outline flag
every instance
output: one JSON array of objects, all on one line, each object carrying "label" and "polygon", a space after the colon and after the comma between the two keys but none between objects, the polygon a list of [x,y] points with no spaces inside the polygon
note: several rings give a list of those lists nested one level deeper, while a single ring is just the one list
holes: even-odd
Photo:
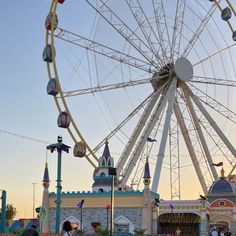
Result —
[{"label": "flag", "polygon": [[82,199],[77,205],[78,208],[82,208],[84,203],[84,199]]},{"label": "flag", "polygon": [[218,162],[220,163],[212,163],[212,165],[219,167],[219,166],[223,166],[223,162]]},{"label": "flag", "polygon": [[149,137],[147,137],[147,141],[150,142],[156,142],[158,140],[154,139],[153,139]]}]

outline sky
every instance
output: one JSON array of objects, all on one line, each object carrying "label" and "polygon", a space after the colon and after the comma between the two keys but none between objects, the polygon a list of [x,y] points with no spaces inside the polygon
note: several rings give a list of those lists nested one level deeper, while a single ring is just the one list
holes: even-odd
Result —
[{"label": "sky", "polygon": [[[52,98],[45,93],[48,80],[46,65],[42,58],[42,52],[45,45],[45,31],[44,22],[50,7],[50,0],[33,0],[0,0],[1,5],[0,10],[1,41],[0,48],[1,75],[0,98],[1,115],[0,134],[1,145],[0,152],[0,189],[7,190],[7,203],[17,207],[17,217],[26,218],[33,216],[33,203],[37,207],[41,205],[43,173],[46,161],[48,162],[50,179],[50,191],[56,191],[56,167],[57,163],[56,154],[52,154],[46,151],[46,145],[57,142],[57,136],[61,135],[65,144],[73,147],[73,142],[65,130],[58,128],[56,123],[58,112]],[[144,91],[131,91],[127,96],[126,100],[121,100],[119,95],[115,97],[111,94],[110,99],[116,109],[113,119],[108,121],[106,115],[100,116],[93,104],[95,100],[102,114],[110,108],[101,108],[102,103],[98,103],[96,96],[84,98],[78,101],[72,99],[68,102],[75,110],[79,107],[87,115],[84,119],[75,113],[75,120],[81,122],[81,130],[90,138],[92,146],[99,142],[107,131],[98,129],[105,123],[113,123],[128,108],[121,104],[126,104],[127,100],[131,100],[130,104],[140,102],[144,96]],[[86,160],[74,158],[71,150],[69,154],[63,153],[62,166],[63,191],[86,191],[91,189],[93,170]],[[79,75],[82,79],[82,87],[91,81],[83,79],[90,73],[85,68],[87,61],[86,54],[78,57],[74,55],[73,48],[69,48],[59,45],[61,50],[57,53],[58,64],[60,76],[65,79],[77,77],[74,72],[79,68]],[[91,20],[91,9],[83,8],[83,3],[78,13],[71,2],[71,6],[65,2],[65,9],[64,18],[59,18],[59,24],[73,28],[77,27],[85,35],[89,35],[93,24]],[[121,69],[114,66],[105,61],[103,66],[98,67],[100,75],[107,74],[100,80],[105,83],[107,78],[111,80],[117,77],[125,76],[125,68]],[[105,28],[100,26],[100,30],[97,34],[98,39],[104,35],[115,43],[118,38]],[[185,183],[185,189],[193,183],[199,184],[197,180],[186,178]],[[187,198],[195,197],[202,191],[196,188],[192,194],[188,193]],[[80,67],[71,69],[67,69],[75,61],[79,61]],[[76,89],[75,83],[67,82],[67,88]],[[116,145],[111,143],[113,152],[117,153]],[[59,5],[58,14],[62,13],[63,8]],[[96,116],[99,122],[89,121]],[[112,74],[107,68],[113,68]],[[191,175],[191,169],[185,171]],[[139,78],[140,74],[133,72]],[[63,54],[66,59],[61,60]],[[149,91],[151,87],[144,87]],[[231,136],[233,131],[228,130]],[[35,194],[35,202],[32,201]],[[188,160],[185,165],[189,165]],[[95,74],[94,69],[91,73]],[[69,54],[71,58],[67,59]]]}]

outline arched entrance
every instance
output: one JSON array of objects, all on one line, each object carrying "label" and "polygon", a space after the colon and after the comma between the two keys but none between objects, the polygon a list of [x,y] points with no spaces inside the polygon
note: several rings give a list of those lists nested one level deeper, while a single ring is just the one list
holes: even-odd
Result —
[{"label": "arched entrance", "polygon": [[198,236],[199,234],[199,230],[200,218],[201,217],[196,214],[192,213],[167,213],[160,215],[158,219],[159,225],[159,233],[168,234],[175,234],[177,229],[178,228],[179,228],[181,232],[181,236],[190,236],[188,235],[194,236]]},{"label": "arched entrance", "polygon": [[133,223],[129,221],[126,217],[122,216],[120,216],[114,220],[114,229],[116,233],[133,233],[134,227]]}]

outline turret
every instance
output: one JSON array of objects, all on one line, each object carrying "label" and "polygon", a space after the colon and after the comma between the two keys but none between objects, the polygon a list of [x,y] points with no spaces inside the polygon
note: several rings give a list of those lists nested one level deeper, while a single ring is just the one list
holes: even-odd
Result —
[{"label": "turret", "polygon": [[46,162],[45,166],[43,179],[42,184],[44,188],[43,191],[42,205],[41,208],[42,209],[44,210],[44,218],[42,222],[41,229],[42,229],[42,233],[48,233],[49,231],[49,217],[48,219],[49,211],[49,193],[48,189],[50,184],[48,166]]},{"label": "turret", "polygon": [[149,165],[148,158],[147,156],[146,161],[144,168],[144,172],[143,181],[144,185],[143,196],[142,222],[142,229],[146,229],[145,234],[147,234],[151,235],[152,233],[152,201],[150,187],[150,178],[151,180],[150,171]]},{"label": "turret", "polygon": [[[113,176],[109,175],[109,168],[114,167],[114,161],[110,154],[109,146],[108,145],[108,141],[106,141],[103,153],[101,157],[99,159],[99,163],[98,167],[94,170],[93,176],[94,182],[92,187],[93,191],[97,192],[110,191],[111,191],[111,181],[112,177]],[[114,178],[114,190],[117,190],[118,186],[118,181],[116,175]]]}]

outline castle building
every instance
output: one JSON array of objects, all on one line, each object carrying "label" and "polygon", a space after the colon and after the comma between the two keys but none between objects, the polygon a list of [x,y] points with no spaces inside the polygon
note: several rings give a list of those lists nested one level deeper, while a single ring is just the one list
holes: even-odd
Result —
[{"label": "castle building", "polygon": [[[80,229],[82,229],[86,232],[94,232],[95,227],[99,225],[104,228],[110,228],[110,223],[111,219],[110,215],[111,207],[111,187],[113,181],[114,191],[114,197],[113,222],[114,232],[129,234],[133,234],[135,229],[146,229],[146,234],[152,234],[157,224],[153,220],[153,213],[156,212],[153,203],[155,199],[159,198],[158,194],[150,191],[150,175],[148,157],[145,165],[145,169],[143,179],[144,187],[142,191],[126,190],[119,189],[117,176],[112,177],[109,173],[109,168],[114,169],[114,161],[110,154],[108,142],[107,141],[102,155],[99,159],[99,166],[94,170],[92,190],[91,192],[62,192],[61,197],[61,212],[60,217],[62,226],[64,221],[69,220]],[[41,232],[55,232],[56,204],[55,205],[56,193],[48,191],[50,185],[48,168],[46,163],[43,181],[43,194],[42,205],[45,212],[44,218],[41,222]],[[77,207],[82,200],[84,204]]]},{"label": "castle building", "polygon": [[[67,219],[74,225],[88,233],[95,231],[96,226],[100,225],[101,227],[110,229],[111,218],[114,233],[123,233],[123,235],[134,234],[134,229],[146,229],[145,234],[151,235],[162,234],[174,234],[178,231],[184,236],[206,236],[212,227],[230,229],[233,235],[236,234],[236,188],[234,178],[226,179],[222,167],[221,174],[218,180],[214,182],[209,189],[207,196],[202,196],[195,200],[168,200],[160,199],[159,195],[150,190],[150,185],[151,179],[148,158],[146,160],[143,177],[143,191],[135,191],[131,189],[120,189],[118,185],[118,177],[109,171],[114,169],[114,161],[110,154],[108,142],[106,142],[102,156],[99,159],[99,166],[94,170],[93,179],[92,191],[84,192],[62,192],[61,197],[61,207],[60,220],[61,226]],[[39,215],[41,220],[41,232],[55,232],[56,212],[56,193],[49,191],[50,184],[48,167],[46,163],[44,174],[43,187],[42,210]],[[114,208],[111,209],[112,196],[112,186],[114,190]],[[113,216],[110,215],[112,210]]]}]

